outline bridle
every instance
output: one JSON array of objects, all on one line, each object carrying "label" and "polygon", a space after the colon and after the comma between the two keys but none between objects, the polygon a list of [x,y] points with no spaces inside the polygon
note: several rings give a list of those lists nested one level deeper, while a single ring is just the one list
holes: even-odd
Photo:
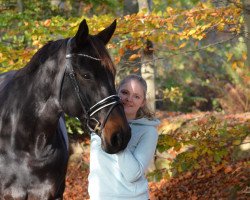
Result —
[{"label": "bridle", "polygon": [[[75,56],[80,56],[84,57],[98,61],[101,61],[101,59],[90,56],[86,54],[81,53],[73,54],[70,53],[70,44],[71,38],[70,38],[67,43],[66,58],[66,65],[65,73],[68,74],[71,82],[74,88],[75,93],[80,103],[81,107],[83,111],[83,115],[81,118],[86,121],[87,126],[90,131],[90,132],[94,132],[98,134],[100,136],[101,133],[107,121],[110,114],[114,108],[118,105],[122,105],[122,104],[118,95],[111,95],[103,99],[95,104],[87,110],[85,106],[84,107],[84,102],[81,96],[81,91],[80,91],[78,83],[76,79],[74,70],[69,59]],[[102,123],[95,118],[94,115],[101,110],[106,107],[110,107]],[[93,129],[90,125],[90,122],[95,123],[95,127]],[[67,73],[66,72],[67,70],[69,72]]]}]

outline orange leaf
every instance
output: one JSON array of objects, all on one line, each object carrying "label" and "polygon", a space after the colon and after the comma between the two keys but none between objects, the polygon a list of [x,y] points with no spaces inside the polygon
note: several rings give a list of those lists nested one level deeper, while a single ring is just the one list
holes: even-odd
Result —
[{"label": "orange leaf", "polygon": [[231,166],[229,166],[225,168],[224,172],[227,174],[233,170]]},{"label": "orange leaf", "polygon": [[140,55],[138,54],[134,54],[130,56],[129,59],[131,61],[132,61],[140,57]]},{"label": "orange leaf", "polygon": [[124,51],[125,53],[124,48],[120,48],[119,51],[120,56],[124,55]]},{"label": "orange leaf", "polygon": [[51,19],[48,19],[44,21],[43,25],[46,27],[50,26],[51,22]]},{"label": "orange leaf", "polygon": [[183,43],[179,46],[180,49],[186,46],[187,43],[185,42]]}]

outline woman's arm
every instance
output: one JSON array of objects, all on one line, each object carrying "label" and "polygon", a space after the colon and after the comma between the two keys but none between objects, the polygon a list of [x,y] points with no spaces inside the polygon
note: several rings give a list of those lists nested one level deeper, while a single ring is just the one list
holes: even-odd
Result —
[{"label": "woman's arm", "polygon": [[118,164],[122,173],[126,180],[130,181],[128,182],[133,182],[137,180],[143,175],[145,171],[148,167],[150,162],[154,155],[157,143],[158,137],[157,131],[154,127],[150,127],[145,131],[147,131],[140,139],[137,146],[136,147],[135,151],[133,153],[127,148],[123,151],[117,154],[118,158]]}]

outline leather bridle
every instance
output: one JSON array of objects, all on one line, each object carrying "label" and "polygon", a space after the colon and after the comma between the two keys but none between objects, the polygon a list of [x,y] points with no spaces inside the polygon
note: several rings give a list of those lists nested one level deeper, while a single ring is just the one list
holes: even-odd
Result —
[{"label": "leather bridle", "polygon": [[[111,95],[105,98],[98,102],[88,109],[84,106],[84,102],[81,96],[81,91],[80,91],[78,83],[76,79],[74,70],[69,59],[75,56],[80,56],[99,61],[101,61],[101,59],[90,56],[86,54],[81,53],[71,54],[70,51],[70,44],[71,38],[70,38],[67,43],[66,58],[66,70],[64,70],[69,72],[67,73],[65,72],[69,77],[80,104],[83,111],[83,115],[84,116],[80,117],[87,121],[86,122],[87,126],[90,131],[90,132],[94,132],[98,134],[100,136],[101,133],[108,119],[110,114],[114,108],[118,105],[122,105],[122,104],[118,95]],[[106,107],[110,107],[102,123],[94,117],[95,114],[101,110]],[[90,122],[95,123],[95,127],[93,129],[90,125]]]}]

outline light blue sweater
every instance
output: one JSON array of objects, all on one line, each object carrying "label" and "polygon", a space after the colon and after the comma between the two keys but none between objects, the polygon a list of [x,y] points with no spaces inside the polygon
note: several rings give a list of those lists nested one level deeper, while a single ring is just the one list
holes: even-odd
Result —
[{"label": "light blue sweater", "polygon": [[148,187],[148,182],[144,175],[145,171],[148,167],[150,162],[154,155],[158,138],[158,134],[155,126],[159,125],[159,120],[149,120],[145,118],[138,119],[129,121],[132,131],[132,135],[127,147],[124,151],[116,154],[106,154],[101,148],[101,141],[100,137],[93,133],[91,136],[90,161],[90,171],[88,179],[89,183],[88,192],[91,200],[149,200]]}]

